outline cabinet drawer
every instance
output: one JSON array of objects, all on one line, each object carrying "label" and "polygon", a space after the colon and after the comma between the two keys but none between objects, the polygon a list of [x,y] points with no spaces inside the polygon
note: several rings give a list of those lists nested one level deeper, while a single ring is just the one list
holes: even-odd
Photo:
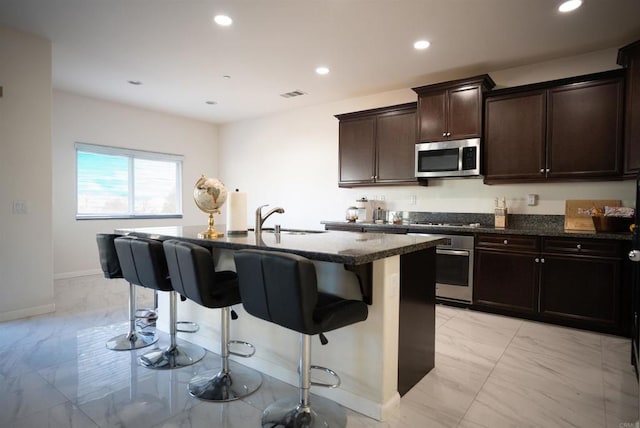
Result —
[{"label": "cabinet drawer", "polygon": [[539,241],[538,237],[532,236],[518,235],[478,234],[476,242],[476,247],[481,248],[506,250],[532,252],[537,252],[539,249]]},{"label": "cabinet drawer", "polygon": [[543,238],[543,253],[555,253],[596,256],[606,257],[619,258],[621,254],[621,242],[617,241],[582,238]]}]

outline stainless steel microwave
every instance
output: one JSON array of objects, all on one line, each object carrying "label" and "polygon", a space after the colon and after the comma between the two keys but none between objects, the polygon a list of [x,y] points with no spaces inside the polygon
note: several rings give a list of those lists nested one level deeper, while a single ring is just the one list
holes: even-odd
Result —
[{"label": "stainless steel microwave", "polygon": [[474,138],[472,139],[455,140],[438,142],[420,143],[416,144],[415,155],[415,175],[419,178],[440,178],[480,176],[480,138]]}]

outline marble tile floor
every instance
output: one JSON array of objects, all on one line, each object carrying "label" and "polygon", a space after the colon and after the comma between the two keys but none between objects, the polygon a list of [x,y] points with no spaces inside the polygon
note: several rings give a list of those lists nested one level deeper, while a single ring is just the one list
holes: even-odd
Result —
[{"label": "marble tile floor", "polygon": [[[228,427],[237,428],[258,427],[262,409],[279,397],[296,395],[296,388],[266,375],[259,391],[245,399],[223,404],[204,402],[189,396],[185,387],[192,376],[217,365],[218,356],[210,352],[196,365],[177,370],[157,371],[138,367],[135,355],[145,351],[123,352],[108,351],[104,346],[105,340],[126,329],[127,284],[95,275],[55,281],[57,313],[0,323],[0,427],[22,428],[113,427]],[[402,398],[400,406],[387,421],[379,422],[343,408],[348,427],[367,428],[441,427],[488,428],[513,427],[633,427],[638,419],[638,385],[629,362],[629,343],[628,339],[438,305],[437,311],[436,368]],[[142,289],[137,300],[143,304],[151,305],[152,294]],[[168,335],[161,333],[161,344],[167,343]]]}]

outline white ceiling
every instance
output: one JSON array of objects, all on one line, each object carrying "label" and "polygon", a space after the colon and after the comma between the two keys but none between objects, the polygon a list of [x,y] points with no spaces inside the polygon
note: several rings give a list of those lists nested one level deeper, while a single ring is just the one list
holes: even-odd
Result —
[{"label": "white ceiling", "polygon": [[[585,0],[581,8],[569,15],[557,12],[558,0],[137,0],[0,0],[0,23],[46,37],[53,42],[53,87],[92,96],[218,123],[260,116],[279,111],[434,82],[442,73],[468,70],[485,72],[622,45],[640,38],[640,0]],[[212,23],[213,15],[225,13],[235,20],[231,27],[220,27]],[[433,45],[425,51],[415,51],[412,45],[417,39],[429,39]],[[308,95],[286,99],[278,94],[296,90],[304,91]],[[320,64],[331,68],[330,75],[320,76],[313,71]],[[141,80],[143,85],[128,85],[127,80]],[[215,100],[217,105],[206,105],[205,100]]]}]

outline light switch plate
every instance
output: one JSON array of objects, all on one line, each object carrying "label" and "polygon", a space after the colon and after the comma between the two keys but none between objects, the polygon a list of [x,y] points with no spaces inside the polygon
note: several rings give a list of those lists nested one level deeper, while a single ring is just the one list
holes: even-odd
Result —
[{"label": "light switch plate", "polygon": [[28,214],[29,209],[28,205],[26,201],[18,200],[14,201],[13,200],[12,213],[15,215],[23,215]]}]

